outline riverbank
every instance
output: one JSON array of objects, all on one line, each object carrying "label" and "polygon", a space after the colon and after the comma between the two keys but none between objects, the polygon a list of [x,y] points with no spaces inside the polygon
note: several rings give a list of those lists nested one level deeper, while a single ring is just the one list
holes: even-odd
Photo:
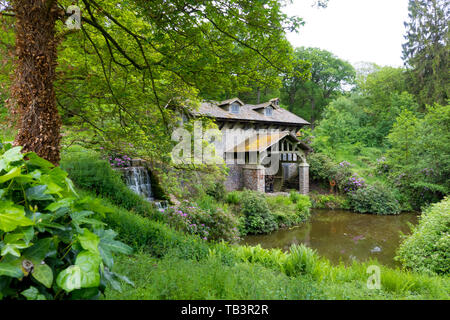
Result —
[{"label": "riverbank", "polygon": [[[342,264],[334,265],[327,259],[321,257],[311,249],[303,246],[294,246],[286,253],[278,249],[264,249],[258,246],[254,247],[205,242],[195,237],[176,232],[163,224],[136,215],[104,201],[111,211],[106,217],[105,222],[118,231],[121,239],[135,248],[135,253],[131,255],[118,255],[114,270],[125,274],[134,282],[134,286],[123,282],[123,292],[114,291],[110,286],[106,292],[106,299],[449,299],[450,281],[448,277],[430,276],[387,267],[373,261],[364,263],[354,262],[348,266]],[[372,265],[379,266],[381,287],[378,291],[367,288],[368,267]]]},{"label": "riverbank", "polygon": [[401,234],[410,235],[410,225],[417,225],[418,215],[414,213],[403,213],[399,215],[387,216],[368,214],[362,214],[336,209],[311,209],[311,219],[295,227],[281,229],[266,235],[258,235],[246,236],[241,243],[247,245],[260,245],[265,249],[278,248],[286,252],[293,244],[303,244],[316,250],[322,256],[327,258],[334,264],[344,263],[349,266],[354,260],[363,262],[371,259],[378,260],[381,264],[393,267],[400,267],[399,263],[393,260],[402,238]]}]

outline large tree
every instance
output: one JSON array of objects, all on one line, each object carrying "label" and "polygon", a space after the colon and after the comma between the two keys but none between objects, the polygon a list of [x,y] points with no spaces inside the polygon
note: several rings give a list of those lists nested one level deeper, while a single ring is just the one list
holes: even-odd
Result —
[{"label": "large tree", "polygon": [[[139,129],[137,135],[144,139],[151,130],[151,124],[162,124],[167,130],[171,116],[168,106],[186,98],[200,97],[215,98],[227,91],[237,91],[251,81],[267,81],[263,75],[271,76],[288,72],[290,47],[284,36],[285,30],[295,30],[301,21],[297,18],[291,18],[281,12],[283,1],[274,0],[204,1],[193,0],[117,1],[107,0],[101,1],[83,0],[78,3],[82,14],[81,31],[70,33],[59,20],[64,22],[67,17],[66,8],[73,2],[61,0],[15,0],[5,2],[0,8],[1,14],[15,17],[16,35],[16,50],[15,79],[13,89],[14,105],[20,116],[19,131],[15,143],[23,145],[25,151],[34,151],[57,165],[59,160],[60,120],[56,106],[53,84],[56,78],[69,91],[97,92],[95,103],[83,95],[89,105],[97,104],[96,115],[114,115],[109,119],[103,119],[103,125],[117,127],[125,134],[130,132],[130,127]],[[89,109],[83,109],[80,102],[76,107],[57,93],[61,107],[65,107],[69,113],[82,117],[90,123]],[[74,60],[57,60],[57,45],[61,39],[63,51],[80,50],[81,54],[75,55],[69,52],[66,57],[74,56]],[[99,92],[95,86],[88,88],[84,84],[101,73],[104,81],[89,82],[106,90]],[[154,116],[150,122],[144,123],[146,114]],[[277,72],[259,73],[265,69],[273,69]],[[64,65],[67,69],[57,68],[57,61]],[[130,95],[134,97],[133,104],[129,107]],[[79,81],[74,87],[68,84],[75,80]],[[139,108],[139,98],[146,109]],[[131,94],[127,90],[131,85],[134,89]],[[80,60],[91,65],[81,66]],[[139,85],[140,94],[136,89]]]},{"label": "large tree", "polygon": [[[306,114],[314,128],[314,122],[319,118],[324,106],[325,106],[334,98],[345,90],[347,85],[353,84],[355,76],[355,70],[349,63],[340,59],[330,52],[316,48],[309,48],[301,47],[295,49],[295,70],[298,72],[287,75],[284,79],[283,84],[284,97],[283,102],[288,106],[289,110],[302,114]],[[310,68],[310,77],[305,79],[304,74],[304,70]],[[304,63],[309,62],[310,66]]]},{"label": "large tree", "polygon": [[450,33],[449,25],[450,21],[450,3],[446,0],[409,0],[409,19],[405,24],[407,29],[406,42],[403,46],[403,58],[406,65],[411,69],[411,88],[418,98],[419,102],[423,105],[436,103],[445,104],[450,96],[450,79],[448,71],[450,67],[450,47],[449,45]]}]

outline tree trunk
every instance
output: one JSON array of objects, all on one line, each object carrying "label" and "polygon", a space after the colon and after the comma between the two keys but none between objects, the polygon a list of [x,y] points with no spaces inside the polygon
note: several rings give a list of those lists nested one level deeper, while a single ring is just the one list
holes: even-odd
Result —
[{"label": "tree trunk", "polygon": [[315,99],[312,97],[310,101],[311,101],[311,129],[313,130],[315,126],[314,124],[315,120]]},{"label": "tree trunk", "polygon": [[292,86],[289,91],[289,102],[288,111],[293,112],[294,108],[295,100],[296,91],[296,87]]},{"label": "tree trunk", "polygon": [[16,46],[15,77],[12,92],[16,105],[16,110],[20,116],[18,133],[13,144],[23,146],[23,151],[34,151],[40,156],[58,166],[60,158],[59,147],[61,137],[60,132],[61,122],[56,103],[53,83],[55,79],[55,71],[57,63],[57,41],[55,37],[55,25],[58,15],[57,1],[51,0],[14,0],[13,4],[16,17],[15,27],[16,31]]},{"label": "tree trunk", "polygon": [[261,92],[260,87],[257,87],[257,104],[260,104],[260,98]]}]

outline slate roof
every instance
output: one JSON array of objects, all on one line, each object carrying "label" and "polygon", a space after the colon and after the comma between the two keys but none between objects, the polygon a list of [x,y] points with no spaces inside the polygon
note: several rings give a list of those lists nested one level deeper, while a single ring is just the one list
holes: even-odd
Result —
[{"label": "slate roof", "polygon": [[301,126],[310,124],[310,123],[298,116],[280,107],[272,105],[274,109],[273,108],[272,116],[267,116],[255,110],[269,106],[272,104],[273,99],[268,102],[256,105],[245,104],[241,106],[239,114],[234,114],[225,110],[224,108],[220,107],[237,100],[240,101],[239,99],[235,98],[221,102],[211,101],[202,103],[197,110],[192,112],[195,115],[207,116],[218,119],[227,120],[266,122],[271,122],[280,124],[297,125]]}]

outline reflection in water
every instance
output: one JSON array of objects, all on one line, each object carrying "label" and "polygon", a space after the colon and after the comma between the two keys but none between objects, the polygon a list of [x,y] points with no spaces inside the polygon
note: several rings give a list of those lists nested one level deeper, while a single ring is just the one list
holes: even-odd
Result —
[{"label": "reflection in water", "polygon": [[267,235],[255,235],[244,237],[243,244],[254,245],[260,244],[265,248],[280,248],[286,250],[293,244],[298,244],[302,243],[317,250],[319,254],[336,263],[340,261],[347,263],[355,259],[362,261],[375,258],[381,263],[392,266],[398,265],[393,259],[401,239],[400,233],[409,234],[410,230],[409,224],[417,224],[417,215],[413,213],[406,213],[394,216],[385,216],[369,214],[361,214],[340,210],[319,210],[315,209],[310,220],[302,225],[287,229],[282,229]]}]

